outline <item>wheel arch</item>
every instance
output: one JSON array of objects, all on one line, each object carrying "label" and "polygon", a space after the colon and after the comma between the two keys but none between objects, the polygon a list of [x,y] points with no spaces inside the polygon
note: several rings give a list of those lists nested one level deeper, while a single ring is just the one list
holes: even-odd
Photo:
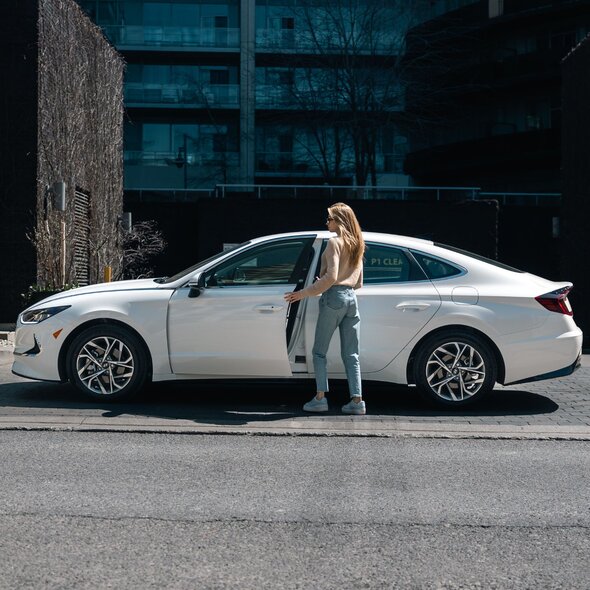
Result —
[{"label": "wheel arch", "polygon": [[118,320],[110,318],[96,318],[88,321],[75,328],[66,338],[60,350],[58,360],[58,368],[61,381],[68,381],[68,373],[66,364],[67,360],[67,354],[72,343],[77,336],[85,330],[91,327],[99,325],[113,325],[126,330],[136,337],[144,350],[148,364],[149,379],[151,377],[153,364],[150,350],[145,340],[140,333],[128,324]]},{"label": "wheel arch", "polygon": [[446,325],[438,328],[424,335],[414,346],[409,358],[406,371],[406,376],[408,384],[415,384],[414,373],[414,362],[417,352],[425,341],[435,336],[443,335],[446,333],[455,333],[460,332],[482,339],[490,348],[494,356],[497,367],[497,382],[503,384],[505,379],[505,364],[501,353],[497,346],[492,339],[480,330],[464,325]]}]

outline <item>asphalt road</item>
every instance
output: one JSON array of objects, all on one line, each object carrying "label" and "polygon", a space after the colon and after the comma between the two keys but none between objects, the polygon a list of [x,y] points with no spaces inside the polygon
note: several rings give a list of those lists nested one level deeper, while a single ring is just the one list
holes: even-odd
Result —
[{"label": "asphalt road", "polygon": [[411,439],[395,438],[221,436],[118,433],[0,431],[0,588],[553,588],[588,589],[590,542],[590,442]]}]

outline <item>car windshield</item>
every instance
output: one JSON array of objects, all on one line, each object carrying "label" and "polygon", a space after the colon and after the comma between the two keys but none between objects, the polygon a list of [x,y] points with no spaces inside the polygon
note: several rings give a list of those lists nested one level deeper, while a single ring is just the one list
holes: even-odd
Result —
[{"label": "car windshield", "polygon": [[249,241],[233,246],[224,250],[181,271],[170,277],[154,279],[157,283],[166,284],[174,282],[192,273],[201,267],[215,260],[224,256],[230,252],[242,247],[250,243]]},{"label": "car windshield", "polygon": [[526,272],[489,258],[452,246],[435,242],[434,245],[475,259],[512,272],[524,273]]}]

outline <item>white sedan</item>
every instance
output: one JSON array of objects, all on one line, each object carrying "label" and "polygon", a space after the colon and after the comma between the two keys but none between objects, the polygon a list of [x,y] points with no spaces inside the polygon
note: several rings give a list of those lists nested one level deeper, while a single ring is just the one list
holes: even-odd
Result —
[{"label": "white sedan", "polygon": [[[33,379],[72,383],[91,398],[119,400],[137,392],[148,381],[238,378],[312,378],[312,346],[318,310],[318,298],[308,298],[288,306],[283,297],[286,292],[308,286],[318,274],[321,252],[331,234],[323,230],[268,236],[252,240],[206,260],[172,277],[97,284],[59,293],[28,308],[18,317],[13,373]],[[463,406],[489,393],[496,382],[508,384],[568,375],[579,366],[582,340],[567,297],[572,283],[550,281],[454,248],[419,239],[367,232],[363,287],[358,292],[361,319],[361,366],[363,379],[415,385],[421,393],[445,406]],[[329,350],[328,369],[331,378],[346,378],[339,355],[339,341],[336,333]]]}]

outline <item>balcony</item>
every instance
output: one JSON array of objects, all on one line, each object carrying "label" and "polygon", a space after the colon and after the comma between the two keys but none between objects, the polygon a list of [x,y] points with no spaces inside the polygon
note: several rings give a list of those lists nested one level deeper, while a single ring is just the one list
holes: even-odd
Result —
[{"label": "balcony", "polygon": [[261,52],[278,52],[312,54],[323,54],[333,52],[334,54],[351,53],[363,55],[389,55],[403,52],[403,44],[397,35],[390,35],[384,34],[381,39],[372,38],[370,42],[364,43],[361,39],[352,44],[353,49],[347,50],[343,48],[343,41],[336,37],[322,35],[318,36],[317,30],[313,35],[308,31],[296,31],[292,29],[272,29],[266,28],[256,30],[256,51]]},{"label": "balcony", "polygon": [[128,107],[167,107],[192,108],[235,108],[239,107],[240,93],[239,85],[207,85],[203,87],[173,84],[126,83],[124,92],[125,102]]},{"label": "balcony", "polygon": [[[124,150],[124,161],[126,165],[153,166],[174,166],[181,168],[184,166],[183,161],[178,158],[178,152],[164,151]],[[237,166],[239,163],[239,152],[189,152],[187,156],[188,167],[207,166]]]},{"label": "balcony", "polygon": [[119,49],[163,49],[167,50],[176,49],[184,50],[198,48],[219,50],[224,49],[238,50],[240,42],[240,30],[236,28],[208,28],[186,27],[145,26],[135,25],[110,25],[103,27],[106,35],[113,44]]},{"label": "balcony", "polygon": [[234,182],[238,181],[239,159],[239,152],[206,152],[196,153],[189,151],[186,163],[181,151],[176,152],[166,151],[141,151],[125,150],[124,155],[125,179],[124,190],[167,191],[205,189],[221,182]]},{"label": "balcony", "polygon": [[[318,111],[346,111],[349,107],[349,97],[334,90],[329,89],[323,91],[317,89],[313,91],[286,86],[282,86],[267,84],[259,84],[256,88],[256,107],[264,109],[281,109],[298,110],[311,112]],[[380,93],[378,89],[374,89],[373,95],[369,99],[372,111],[397,112],[403,111],[405,103],[403,92],[397,90],[388,95],[384,91]],[[362,94],[362,88],[358,94]]]},{"label": "balcony", "polygon": [[[308,176],[314,176],[321,175],[321,170],[314,158],[309,156],[309,151],[299,151],[299,153],[289,152],[256,152],[256,173],[261,175],[286,174]],[[377,154],[377,167],[379,173],[403,173],[404,154]],[[343,164],[341,173],[348,176],[353,174],[353,167],[351,163],[354,157],[352,153],[344,154],[347,164]]]},{"label": "balcony", "polygon": [[287,173],[301,175],[316,175],[320,174],[320,170],[314,162],[302,155],[298,156],[292,152],[257,152],[256,157],[256,172],[263,174],[276,174],[278,173],[283,174]]}]

